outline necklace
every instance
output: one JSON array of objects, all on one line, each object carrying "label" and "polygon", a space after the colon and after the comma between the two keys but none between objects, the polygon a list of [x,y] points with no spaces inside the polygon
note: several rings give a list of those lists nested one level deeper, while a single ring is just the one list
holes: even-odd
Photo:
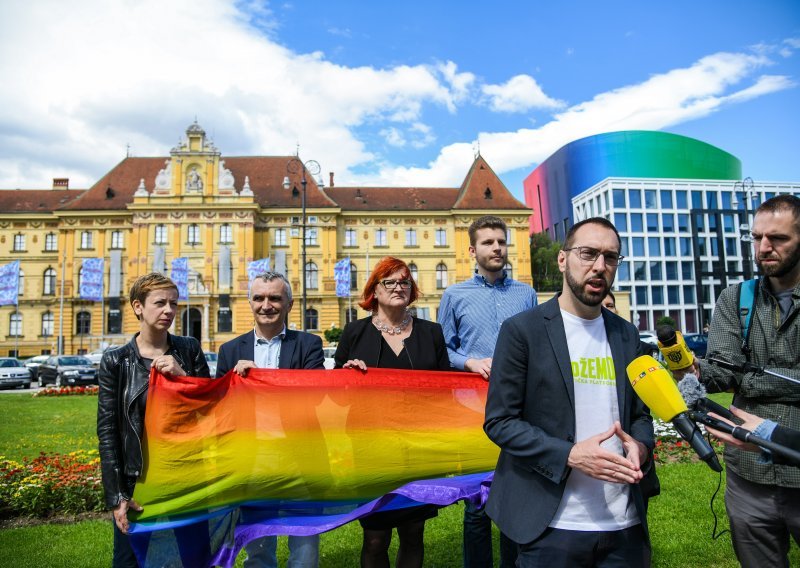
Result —
[{"label": "necklace", "polygon": [[406,310],[404,318],[400,324],[396,326],[391,326],[379,320],[377,316],[373,317],[372,321],[374,325],[379,331],[387,333],[390,335],[397,335],[401,334],[411,321],[411,316]]}]

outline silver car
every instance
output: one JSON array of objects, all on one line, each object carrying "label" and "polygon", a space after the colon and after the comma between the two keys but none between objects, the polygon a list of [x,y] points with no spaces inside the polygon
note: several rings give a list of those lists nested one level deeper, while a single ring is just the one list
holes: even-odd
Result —
[{"label": "silver car", "polygon": [[22,387],[29,390],[31,384],[31,372],[24,366],[22,362],[15,358],[11,357],[0,358],[0,389]]}]

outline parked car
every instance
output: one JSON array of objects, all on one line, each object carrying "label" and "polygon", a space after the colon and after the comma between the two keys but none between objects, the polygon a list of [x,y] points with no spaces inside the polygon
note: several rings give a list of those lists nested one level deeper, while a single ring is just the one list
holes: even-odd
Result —
[{"label": "parked car", "polygon": [[705,358],[707,352],[708,334],[703,334],[693,333],[683,335],[683,336],[688,348],[692,350],[697,357]]},{"label": "parked car", "polygon": [[0,360],[0,388],[14,388],[21,387],[29,389],[31,385],[31,373],[29,369],[25,367],[23,363],[17,359],[12,357],[2,357]]},{"label": "parked car", "polygon": [[97,370],[89,359],[83,356],[71,356],[64,355],[49,357],[46,362],[40,365],[38,371],[38,383],[41,388],[52,382],[56,386],[78,386],[98,383]]},{"label": "parked car", "polygon": [[646,343],[649,343],[657,346],[658,339],[656,335],[650,332],[639,332],[640,340]]},{"label": "parked car", "polygon": [[323,347],[324,359],[324,369],[333,369],[335,365],[334,355],[336,351],[336,347]]},{"label": "parked car", "polygon": [[83,356],[90,360],[93,365],[98,369],[103,355],[107,351],[121,347],[118,345],[111,345],[104,348],[100,348]]},{"label": "parked car", "polygon": [[31,380],[37,380],[38,374],[38,367],[48,359],[51,355],[37,355],[27,359],[23,362],[26,368],[28,368],[31,374]]},{"label": "parked car", "polygon": [[204,354],[209,367],[210,375],[213,378],[216,374],[218,357],[217,353],[211,352],[205,352]]}]

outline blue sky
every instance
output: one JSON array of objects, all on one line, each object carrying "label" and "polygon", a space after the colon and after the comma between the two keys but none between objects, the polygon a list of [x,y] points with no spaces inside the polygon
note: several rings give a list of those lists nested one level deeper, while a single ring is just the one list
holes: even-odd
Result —
[{"label": "blue sky", "polygon": [[799,181],[800,114],[800,3],[793,1],[726,1],[653,3],[616,1],[514,2],[234,2],[218,0],[116,2],[85,0],[75,3],[8,1],[0,4],[0,77],[7,86],[0,98],[0,188],[48,188],[53,177],[71,177],[70,187],[88,187],[129,152],[137,156],[166,155],[196,116],[224,155],[277,155],[293,153],[299,143],[301,157],[320,161],[324,172],[335,171],[337,184],[456,186],[461,183],[477,147],[516,196],[522,196],[522,179],[540,162],[570,140],[605,131],[632,129],[664,130],[697,138],[729,151],[742,160],[744,174],[763,181]]}]

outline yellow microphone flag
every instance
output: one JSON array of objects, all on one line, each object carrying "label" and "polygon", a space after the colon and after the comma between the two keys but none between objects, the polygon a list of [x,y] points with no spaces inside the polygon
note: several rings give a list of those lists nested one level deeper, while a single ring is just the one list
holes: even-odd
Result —
[{"label": "yellow microphone flag", "polygon": [[680,331],[675,331],[677,340],[675,345],[671,346],[665,346],[658,340],[658,347],[664,357],[670,370],[674,371],[686,369],[692,365],[694,358],[692,353],[689,349]]},{"label": "yellow microphone flag", "polygon": [[627,375],[636,393],[659,419],[670,422],[677,415],[688,410],[686,404],[669,372],[655,359],[651,356],[640,356],[632,361],[627,368]]}]

